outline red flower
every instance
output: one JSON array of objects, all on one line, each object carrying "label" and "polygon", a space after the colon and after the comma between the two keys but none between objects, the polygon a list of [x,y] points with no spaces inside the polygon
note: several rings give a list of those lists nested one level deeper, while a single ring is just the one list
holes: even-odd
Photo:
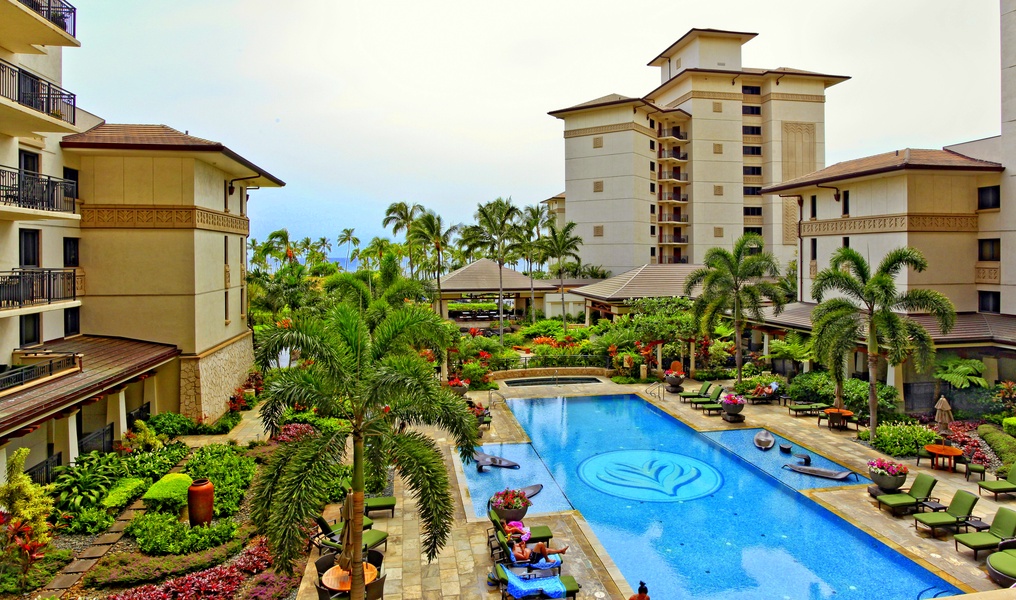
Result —
[{"label": "red flower", "polygon": [[385,405],[383,409],[383,412],[386,414],[390,413],[391,409],[389,405]]}]

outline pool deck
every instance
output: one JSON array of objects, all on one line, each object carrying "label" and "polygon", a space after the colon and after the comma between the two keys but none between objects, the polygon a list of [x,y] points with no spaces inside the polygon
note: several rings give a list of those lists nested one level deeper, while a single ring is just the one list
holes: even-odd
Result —
[{"label": "pool deck", "polygon": [[[374,513],[375,527],[390,533],[386,562],[386,600],[498,600],[497,588],[486,586],[486,577],[492,566],[486,543],[487,521],[478,519],[467,509],[468,495],[451,440],[438,431],[430,431],[444,452],[455,490],[455,521],[448,543],[433,564],[420,555],[419,526],[414,500],[398,477],[394,488],[398,503],[394,519],[383,513]],[[604,378],[604,383],[509,388],[502,384],[499,392],[509,399],[618,394],[637,394],[698,431],[763,427],[866,475],[868,460],[882,455],[857,442],[855,430],[841,431],[818,426],[816,417],[793,417],[785,407],[776,405],[747,405],[742,413],[747,418],[743,424],[728,424],[718,416],[707,416],[668,393],[663,399],[645,394],[646,385],[617,385]],[[970,593],[999,589],[986,575],[984,553],[975,561],[969,549],[954,550],[951,534],[935,539],[925,532],[916,533],[912,517],[892,517],[888,512],[879,510],[863,485],[804,491],[818,503]],[[580,598],[624,600],[634,593],[577,510],[528,518],[527,524],[550,526],[555,534],[554,545],[570,545],[563,571],[582,583]],[[492,405],[493,425],[484,434],[481,443],[517,443],[530,441],[505,404],[499,400]],[[958,489],[978,492],[974,478],[967,482],[962,474],[914,466],[911,459],[909,483],[918,472],[930,473],[939,480],[934,493],[946,504]],[[974,511],[989,523],[1000,505],[1015,508],[1013,498],[1001,495],[999,503],[982,495]],[[311,569],[304,579],[299,598],[313,600],[315,575]],[[488,392],[469,392],[469,398],[488,404]],[[984,597],[1015,597],[1010,590]],[[698,382],[688,381],[684,389],[697,390]]]}]

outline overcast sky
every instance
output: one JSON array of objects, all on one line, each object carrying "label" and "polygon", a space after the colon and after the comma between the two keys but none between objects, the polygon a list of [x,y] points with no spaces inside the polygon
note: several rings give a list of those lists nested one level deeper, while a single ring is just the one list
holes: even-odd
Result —
[{"label": "overcast sky", "polygon": [[610,93],[641,97],[659,84],[658,70],[644,65],[692,27],[748,31],[760,34],[742,48],[745,67],[792,67],[853,77],[826,91],[826,164],[904,147],[929,148],[999,134],[999,6],[996,0],[711,1],[707,2],[529,1],[338,2],[326,0],[175,0],[151,1],[76,0],[80,48],[64,50],[64,87],[77,94],[80,107],[115,123],[160,123],[223,143],[287,182],[287,187],[251,193],[251,235],[261,240],[272,230],[286,226],[294,237],[335,238],[341,229],[353,226],[364,244],[374,235],[392,235],[379,225],[386,206],[393,201],[419,202],[453,222],[469,221],[477,203],[508,195],[521,205],[532,204],[564,190],[563,123],[546,113]]}]

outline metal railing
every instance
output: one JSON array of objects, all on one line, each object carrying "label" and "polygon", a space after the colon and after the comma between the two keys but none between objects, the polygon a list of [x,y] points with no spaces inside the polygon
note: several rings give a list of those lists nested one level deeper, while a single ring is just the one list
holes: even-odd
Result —
[{"label": "metal railing", "polygon": [[645,393],[650,396],[658,398],[663,401],[664,397],[664,390],[663,386],[665,382],[661,381],[652,384],[645,389]]},{"label": "metal railing", "polygon": [[687,140],[687,133],[679,131],[681,129],[674,127],[676,128],[662,128],[658,130],[658,137],[674,137],[681,140]]},{"label": "metal railing", "polygon": [[675,235],[669,234],[659,234],[659,241],[662,243],[675,243],[684,244],[688,243],[688,236]]},{"label": "metal railing", "polygon": [[0,59],[0,95],[35,110],[71,124],[75,124],[76,96],[53,83],[21,69],[5,61]]},{"label": "metal railing", "polygon": [[62,465],[62,453],[58,452],[34,466],[24,471],[32,480],[35,484],[44,485],[51,483],[53,480],[53,470]]},{"label": "metal railing", "polygon": [[672,214],[668,214],[664,213],[660,215],[659,221],[664,222],[689,223],[689,215]]},{"label": "metal railing", "polygon": [[87,435],[79,440],[79,455],[95,451],[102,453],[107,453],[112,451],[113,447],[113,425],[108,423],[105,427]]},{"label": "metal railing", "polygon": [[11,271],[0,271],[0,310],[50,303],[57,301],[72,300],[76,298],[75,269],[20,269]]},{"label": "metal railing", "polygon": [[[516,369],[554,368],[575,367],[585,367],[612,368],[610,356],[584,355],[562,355],[548,356],[526,355],[524,356],[500,359],[495,358],[490,360],[489,365],[491,369],[496,371]],[[457,360],[452,366],[453,372],[461,372],[462,362]]]},{"label": "metal railing", "polygon": [[659,257],[659,264],[688,264],[688,257]]},{"label": "metal railing", "polygon": [[77,194],[77,187],[74,181],[44,175],[0,165],[0,204],[9,205],[32,209],[57,212],[74,213]]},{"label": "metal railing", "polygon": [[687,202],[689,201],[689,195],[685,193],[684,194],[670,193],[662,193],[660,196],[660,201]]},{"label": "metal railing", "polygon": [[687,182],[689,178],[687,173],[683,173],[676,171],[662,171],[659,175],[659,179],[669,179]]},{"label": "metal railing", "polygon": [[128,430],[133,430],[134,425],[138,420],[147,422],[151,416],[150,403],[145,403],[138,408],[128,412],[126,416],[126,424]]},{"label": "metal railing", "polygon": [[62,371],[76,367],[76,358],[74,354],[62,354],[47,361],[33,364],[16,366],[0,374],[0,391],[18,387],[39,379],[51,376]]},{"label": "metal railing", "polygon": [[69,34],[76,37],[76,8],[70,4],[62,0],[19,0],[21,4],[26,6]]},{"label": "metal railing", "polygon": [[674,150],[668,151],[664,150],[659,152],[658,153],[658,158],[671,158],[684,161],[688,159],[688,152],[681,152]]}]

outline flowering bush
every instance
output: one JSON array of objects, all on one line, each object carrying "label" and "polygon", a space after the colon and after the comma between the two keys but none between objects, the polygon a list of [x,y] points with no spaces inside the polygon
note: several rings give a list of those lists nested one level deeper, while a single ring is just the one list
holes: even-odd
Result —
[{"label": "flowering bush", "polygon": [[300,578],[293,576],[286,576],[273,573],[263,573],[254,578],[252,585],[245,596],[245,600],[280,600],[289,596],[290,592],[300,584]]},{"label": "flowering bush", "polygon": [[308,437],[314,436],[317,432],[316,428],[312,425],[300,423],[284,424],[275,439],[281,443],[285,443],[299,441]]},{"label": "flowering bush", "polygon": [[677,369],[669,369],[665,371],[665,375],[669,377],[682,377],[686,375],[682,367],[679,366]]},{"label": "flowering bush", "polygon": [[255,574],[265,570],[273,564],[272,558],[268,547],[267,540],[263,535],[255,538],[254,542],[243,551],[234,563],[235,567],[246,573]]},{"label": "flowering bush", "polygon": [[879,458],[868,461],[867,465],[872,473],[888,476],[908,475],[909,471],[906,465],[882,458]]},{"label": "flowering bush", "polygon": [[725,394],[721,400],[721,404],[734,405],[741,405],[745,404],[745,400],[742,396],[735,394]]},{"label": "flowering bush", "polygon": [[495,493],[492,499],[492,507],[495,508],[508,510],[521,509],[531,506],[532,502],[528,499],[524,491],[520,489],[507,489]]},{"label": "flowering bush", "polygon": [[471,383],[469,379],[460,379],[457,375],[451,377],[448,382],[450,387],[462,387],[467,386]]}]

